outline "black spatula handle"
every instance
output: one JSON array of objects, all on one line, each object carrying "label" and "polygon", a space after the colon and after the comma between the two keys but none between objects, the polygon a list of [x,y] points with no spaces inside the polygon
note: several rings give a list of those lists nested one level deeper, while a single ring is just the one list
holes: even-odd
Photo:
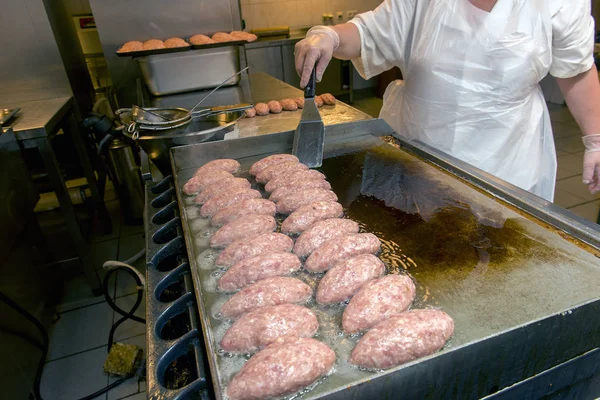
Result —
[{"label": "black spatula handle", "polygon": [[316,93],[316,65],[312,72],[307,85],[305,88],[304,98],[314,98]]}]

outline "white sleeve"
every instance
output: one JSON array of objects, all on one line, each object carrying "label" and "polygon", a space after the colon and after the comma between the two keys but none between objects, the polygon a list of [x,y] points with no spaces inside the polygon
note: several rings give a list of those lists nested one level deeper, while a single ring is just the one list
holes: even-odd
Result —
[{"label": "white sleeve", "polygon": [[361,46],[361,56],[351,61],[359,73],[364,79],[368,79],[403,63],[405,51],[416,0],[386,0],[374,10],[358,15],[350,22],[357,26],[360,34]]},{"label": "white sleeve", "polygon": [[569,78],[589,70],[594,62],[593,52],[594,48],[595,25],[591,12],[591,0],[561,0],[555,1],[556,7],[552,16],[552,63],[550,74],[558,78]]}]

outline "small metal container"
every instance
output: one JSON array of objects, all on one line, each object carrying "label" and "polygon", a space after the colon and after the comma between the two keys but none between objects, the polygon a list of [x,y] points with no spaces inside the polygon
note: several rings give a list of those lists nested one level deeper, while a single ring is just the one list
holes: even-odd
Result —
[{"label": "small metal container", "polygon": [[[136,58],[145,82],[152,95],[159,96],[197,90],[210,89],[216,87],[229,77],[235,74],[240,68],[240,59],[238,46],[221,47],[166,54],[154,55]],[[231,86],[237,84],[240,80],[239,76],[226,85]]]}]

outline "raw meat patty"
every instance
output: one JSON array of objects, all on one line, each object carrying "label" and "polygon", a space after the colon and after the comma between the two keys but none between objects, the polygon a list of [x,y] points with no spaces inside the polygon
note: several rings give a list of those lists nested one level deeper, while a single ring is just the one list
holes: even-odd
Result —
[{"label": "raw meat patty", "polygon": [[300,162],[296,156],[289,154],[273,154],[275,155],[268,156],[254,163],[251,167],[249,171],[250,175],[256,175],[266,168],[270,166],[287,162]]},{"label": "raw meat patty", "polygon": [[294,100],[292,99],[284,99],[280,101],[280,102],[282,106],[283,110],[288,111],[294,111],[298,110],[298,106]]},{"label": "raw meat patty", "polygon": [[250,189],[251,185],[247,179],[241,178],[232,177],[209,185],[199,194],[198,194],[194,200],[194,202],[198,204],[203,204],[212,198],[234,190],[241,189]]},{"label": "raw meat patty", "polygon": [[397,275],[391,274],[379,279],[371,281],[365,284],[351,300],[344,312],[342,320],[342,326],[345,332],[349,333],[353,333],[369,329],[381,321],[387,319],[393,315],[401,313],[407,310],[414,300],[416,291],[415,286],[411,278],[405,275]]},{"label": "raw meat patty", "polygon": [[385,271],[385,266],[376,256],[369,254],[363,254],[340,263],[335,266],[327,272],[320,282],[317,290],[316,299],[318,303],[324,305],[342,302],[354,296],[365,283],[382,276]]},{"label": "raw meat patty", "polygon": [[303,109],[304,107],[304,98],[302,97],[298,97],[293,100],[296,102],[297,106],[299,109]]},{"label": "raw meat patty", "polygon": [[124,44],[118,51],[118,53],[122,53],[133,52],[142,50],[143,46],[143,43],[139,41],[129,41]]},{"label": "raw meat patty", "polygon": [[171,48],[188,47],[189,45],[186,41],[180,38],[171,38],[164,41],[164,44],[166,48]]},{"label": "raw meat patty", "polygon": [[248,118],[253,118],[255,117],[257,113],[255,108],[253,107],[252,107],[245,110],[245,116]]},{"label": "raw meat patty", "polygon": [[309,256],[305,263],[305,268],[311,272],[322,272],[329,269],[338,263],[361,254],[375,254],[380,250],[381,244],[378,238],[374,235],[370,233],[361,233],[357,234],[352,234],[330,240],[324,243]]},{"label": "raw meat patty", "polygon": [[200,174],[193,177],[184,185],[183,190],[185,194],[189,195],[196,194],[202,191],[212,184],[228,179],[233,178],[232,174],[226,171],[218,169],[213,169],[210,174]]},{"label": "raw meat patty", "polygon": [[251,33],[250,33],[242,31],[233,31],[229,34],[238,40],[245,40],[249,42],[253,42],[257,40],[258,36]]},{"label": "raw meat patty", "polygon": [[362,337],[351,354],[350,363],[372,369],[387,369],[431,354],[440,350],[454,333],[454,322],[452,318],[442,311],[430,309],[414,310],[393,316],[387,320],[380,322]]},{"label": "raw meat patty", "polygon": [[308,167],[304,164],[297,162],[291,161],[278,164],[272,165],[264,169],[256,175],[257,182],[262,183],[266,183],[275,178],[281,175],[289,173],[293,171],[308,170]]},{"label": "raw meat patty", "polygon": [[301,233],[317,221],[330,218],[338,218],[343,216],[343,209],[342,205],[336,202],[326,201],[319,201],[299,208],[287,217],[283,222],[281,226],[281,232],[288,234]]},{"label": "raw meat patty", "polygon": [[230,266],[239,261],[265,253],[270,252],[290,252],[293,247],[293,240],[285,234],[270,232],[250,238],[237,241],[228,246],[220,254],[216,261],[216,265],[221,266]]},{"label": "raw meat patty", "polygon": [[195,45],[199,45],[212,44],[217,43],[217,42],[208,36],[202,34],[198,34],[193,36],[189,39],[189,40],[191,44]]},{"label": "raw meat patty", "polygon": [[155,39],[151,39],[143,43],[142,51],[143,50],[151,50],[164,49],[165,47],[165,43],[161,40]]},{"label": "raw meat patty", "polygon": [[256,354],[245,363],[238,374],[230,382],[227,389],[227,396],[234,400],[254,400],[277,397],[296,392],[312,383],[329,372],[335,363],[336,355],[328,346],[321,342],[310,338],[300,338],[287,337],[279,339],[260,352]]},{"label": "raw meat patty", "polygon": [[246,215],[238,219],[223,226],[210,238],[210,247],[225,247],[237,240],[259,236],[261,234],[271,232],[276,229],[276,222],[273,217],[265,215]]},{"label": "raw meat patty", "polygon": [[274,177],[265,185],[265,190],[268,192],[272,192],[277,189],[284,186],[295,186],[302,181],[309,179],[320,179],[324,180],[326,179],[325,175],[318,171],[314,170],[308,170],[304,169],[302,170],[293,170]]},{"label": "raw meat patty", "polygon": [[312,225],[300,235],[296,241],[293,251],[298,257],[305,257],[309,255],[324,243],[332,239],[346,235],[346,234],[359,233],[359,224],[349,219],[334,218],[319,221]]},{"label": "raw meat patty", "polygon": [[268,215],[273,216],[276,214],[276,206],[272,201],[260,198],[251,198],[237,202],[226,208],[222,209],[214,215],[211,221],[211,226],[222,226],[239,218],[245,215],[252,214]]},{"label": "raw meat patty", "polygon": [[314,189],[318,188],[330,190],[331,186],[326,180],[320,179],[304,179],[299,181],[298,181],[292,186],[282,186],[274,190],[269,197],[270,201],[277,202],[281,200],[281,199],[290,195],[295,192],[310,189]]},{"label": "raw meat patty", "polygon": [[288,336],[299,337],[313,337],[319,326],[316,316],[312,311],[305,307],[292,304],[282,304],[280,305],[263,307],[247,314],[238,319],[226,332],[220,343],[221,347],[227,352],[246,353],[254,352],[267,346],[280,337]]},{"label": "raw meat patty", "polygon": [[227,33],[223,32],[218,32],[212,35],[212,39],[216,41],[217,42],[225,42],[236,41],[237,39],[233,36]]},{"label": "raw meat patty", "polygon": [[269,114],[269,106],[265,103],[256,103],[254,107],[256,111],[256,115],[261,116],[265,116]]},{"label": "raw meat patty", "polygon": [[314,101],[317,107],[320,108],[323,106],[324,102],[320,96],[316,96],[314,99]]},{"label": "raw meat patty", "polygon": [[194,175],[196,176],[204,174],[212,174],[216,170],[223,170],[228,172],[232,174],[238,172],[241,166],[239,162],[233,159],[217,159],[209,162],[197,169]]},{"label": "raw meat patty", "polygon": [[255,283],[261,280],[277,276],[284,276],[300,270],[301,263],[297,256],[290,253],[265,253],[257,256],[239,261],[230,268],[218,281],[218,287],[220,291],[227,292],[233,292]]},{"label": "raw meat patty", "polygon": [[200,215],[204,217],[212,217],[218,212],[230,206],[243,200],[252,199],[259,199],[263,197],[259,191],[252,189],[234,189],[231,191],[214,197],[208,200],[200,209]]},{"label": "raw meat patty", "polygon": [[334,96],[333,95],[329,93],[327,93],[320,95],[320,96],[322,100],[325,105],[334,105],[336,104],[336,100]]},{"label": "raw meat patty", "polygon": [[295,192],[281,199],[277,204],[277,212],[283,214],[289,214],[301,207],[317,201],[337,201],[338,199],[337,195],[331,190],[317,188],[315,189],[309,189],[302,191]]},{"label": "raw meat patty", "polygon": [[298,279],[289,277],[275,277],[262,280],[245,288],[233,296],[222,306],[221,311],[223,317],[229,319],[237,318],[241,315],[258,308],[268,306],[283,304],[305,304],[310,298],[313,292],[312,288]]},{"label": "raw meat patty", "polygon": [[269,107],[270,112],[276,114],[277,114],[281,113],[283,108],[281,103],[279,101],[273,100],[267,103]]}]

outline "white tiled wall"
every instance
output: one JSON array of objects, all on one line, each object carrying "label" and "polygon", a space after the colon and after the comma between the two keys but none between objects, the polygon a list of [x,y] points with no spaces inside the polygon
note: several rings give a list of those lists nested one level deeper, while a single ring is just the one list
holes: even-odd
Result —
[{"label": "white tiled wall", "polygon": [[322,24],[322,14],[331,12],[334,16],[334,23],[340,23],[335,18],[336,13],[340,11],[344,13],[344,20],[340,22],[346,22],[346,11],[357,10],[359,13],[374,9],[381,3],[381,0],[241,0],[242,10],[242,15],[246,23],[247,29],[265,28],[268,27],[285,25],[291,28],[302,28]]}]

